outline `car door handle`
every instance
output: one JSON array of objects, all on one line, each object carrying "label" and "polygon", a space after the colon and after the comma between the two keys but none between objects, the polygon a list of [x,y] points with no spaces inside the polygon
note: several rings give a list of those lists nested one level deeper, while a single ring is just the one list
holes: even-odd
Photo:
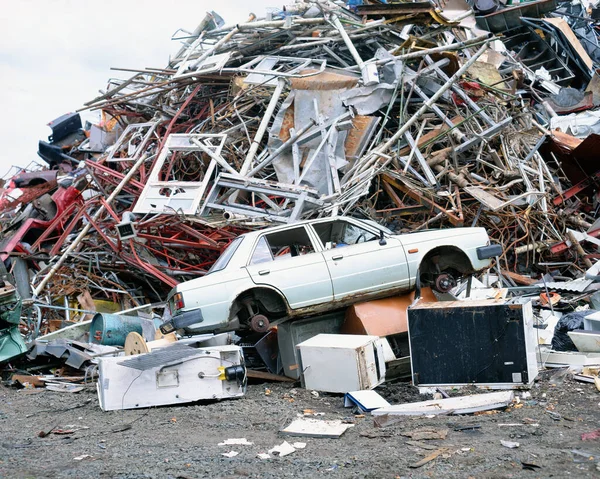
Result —
[{"label": "car door handle", "polygon": [[260,275],[266,275],[270,273],[270,270],[262,270],[257,273]]},{"label": "car door handle", "polygon": [[332,260],[339,260],[343,259],[343,255],[334,255],[336,256],[332,256]]}]

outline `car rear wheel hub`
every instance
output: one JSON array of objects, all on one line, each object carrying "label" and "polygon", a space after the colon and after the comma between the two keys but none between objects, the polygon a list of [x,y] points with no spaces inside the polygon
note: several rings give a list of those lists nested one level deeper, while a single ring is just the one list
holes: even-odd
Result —
[{"label": "car rear wheel hub", "polygon": [[452,289],[452,288],[456,286],[456,281],[451,275],[447,274],[440,274],[435,281],[435,289],[440,292],[445,293]]},{"label": "car rear wheel hub", "polygon": [[251,318],[250,325],[251,329],[256,332],[263,333],[269,330],[270,323],[267,317],[261,314],[258,314]]}]

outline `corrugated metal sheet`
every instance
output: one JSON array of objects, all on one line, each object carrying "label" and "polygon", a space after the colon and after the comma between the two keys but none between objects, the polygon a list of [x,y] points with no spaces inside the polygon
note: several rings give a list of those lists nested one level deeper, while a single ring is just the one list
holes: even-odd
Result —
[{"label": "corrugated metal sheet", "polygon": [[556,282],[546,283],[547,288],[550,290],[566,291],[571,292],[583,292],[594,282],[591,280],[581,278],[579,279],[567,282]]}]

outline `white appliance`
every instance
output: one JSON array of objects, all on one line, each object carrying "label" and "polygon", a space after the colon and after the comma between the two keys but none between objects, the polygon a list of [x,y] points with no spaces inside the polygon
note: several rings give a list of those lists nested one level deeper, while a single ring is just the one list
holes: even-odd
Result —
[{"label": "white appliance", "polygon": [[538,374],[537,341],[531,300],[524,304],[515,304],[502,300],[481,300],[445,301],[432,303],[419,301],[408,309],[408,325],[413,385],[424,388],[449,388],[468,385],[472,385],[493,389],[517,389],[530,387]]},{"label": "white appliance", "polygon": [[99,379],[97,385],[100,406],[104,411],[139,408],[161,405],[184,403],[200,400],[231,398],[244,396],[246,385],[246,372],[241,347],[232,345],[200,348],[184,344],[176,344],[141,355],[122,357],[108,357],[99,359]]},{"label": "white appliance", "polygon": [[323,334],[319,334],[297,345],[302,373],[302,384],[305,388],[318,391],[344,393],[354,391],[372,389],[384,381],[386,369],[385,367],[383,345],[379,337],[363,335]]}]

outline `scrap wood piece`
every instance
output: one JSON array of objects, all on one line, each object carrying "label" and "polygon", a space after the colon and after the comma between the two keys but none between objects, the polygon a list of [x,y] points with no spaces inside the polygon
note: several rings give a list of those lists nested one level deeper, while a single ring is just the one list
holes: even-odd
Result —
[{"label": "scrap wood piece", "polygon": [[536,284],[538,280],[503,269],[501,274],[513,280],[516,284],[521,285],[530,286]]},{"label": "scrap wood piece", "polygon": [[[582,374],[592,376],[599,376],[600,374],[600,366],[587,366],[582,369]],[[587,317],[591,319],[594,315],[591,315]]]},{"label": "scrap wood piece", "polygon": [[247,369],[247,377],[250,378],[265,380],[269,381],[290,382],[296,382],[296,380],[288,377],[257,370]]},{"label": "scrap wood piece", "polygon": [[434,450],[438,449],[438,446],[415,440],[409,440],[405,442],[405,444],[413,446],[418,447],[422,449],[429,450]]},{"label": "scrap wood piece", "polygon": [[449,429],[446,428],[442,429],[438,429],[430,427],[423,427],[412,431],[406,432],[401,433],[401,435],[409,437],[415,440],[423,440],[446,439]]},{"label": "scrap wood piece", "polygon": [[380,432],[364,431],[359,433],[360,436],[372,439],[379,438],[386,438],[391,437],[394,435],[390,432]]},{"label": "scrap wood piece", "polygon": [[32,387],[44,387],[45,383],[41,378],[43,376],[33,376],[17,374],[13,374],[11,377],[11,381],[15,384],[19,384],[24,387],[27,387],[28,384]]},{"label": "scrap wood piece", "polygon": [[447,452],[449,450],[446,448],[440,448],[430,454],[424,458],[417,462],[409,465],[410,468],[418,468],[434,460],[439,456]]},{"label": "scrap wood piece", "polygon": [[594,67],[594,63],[569,25],[563,18],[544,18],[543,21],[556,27],[565,37],[567,41],[581,59],[588,69],[592,70]]}]

